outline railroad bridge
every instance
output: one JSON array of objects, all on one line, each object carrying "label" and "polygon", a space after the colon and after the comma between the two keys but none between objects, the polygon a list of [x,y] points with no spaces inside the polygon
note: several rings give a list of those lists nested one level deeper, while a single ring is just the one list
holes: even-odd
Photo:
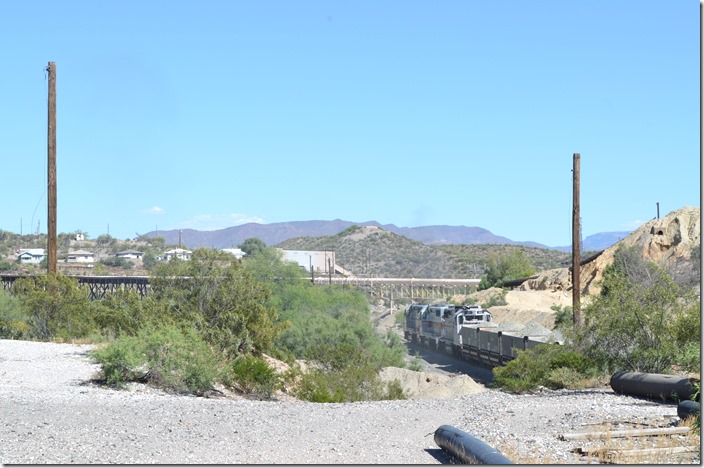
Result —
[{"label": "railroad bridge", "polygon": [[[429,299],[443,297],[456,294],[470,294],[479,283],[480,279],[449,279],[427,278],[381,278],[348,276],[348,277],[321,276],[305,279],[319,285],[333,284],[350,286],[365,292],[372,298],[395,300],[400,298],[419,299]],[[88,287],[90,299],[100,299],[119,290],[134,290],[142,296],[148,295],[150,289],[150,276],[109,276],[87,275],[66,275],[72,278],[76,278],[80,285]],[[11,274],[0,274],[3,289],[10,290],[15,280],[32,276]]]}]

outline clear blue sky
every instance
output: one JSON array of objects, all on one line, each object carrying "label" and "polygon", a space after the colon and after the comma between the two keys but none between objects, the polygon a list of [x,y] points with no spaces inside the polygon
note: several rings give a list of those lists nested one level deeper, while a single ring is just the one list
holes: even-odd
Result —
[{"label": "clear blue sky", "polygon": [[581,209],[583,238],[599,232],[632,230],[655,216],[658,201],[661,215],[684,206],[700,206],[700,3],[693,0],[566,0],[526,1],[452,0],[43,1],[3,1],[0,17],[0,152],[3,161],[1,229],[26,233],[47,229],[47,81],[44,69],[50,60],[57,64],[58,232],[85,231],[93,238],[106,233],[121,239],[157,229],[219,229],[249,222],[268,223],[313,220],[375,221],[409,227],[428,225],[479,226],[511,239],[558,246],[571,244],[573,153],[581,152]]}]

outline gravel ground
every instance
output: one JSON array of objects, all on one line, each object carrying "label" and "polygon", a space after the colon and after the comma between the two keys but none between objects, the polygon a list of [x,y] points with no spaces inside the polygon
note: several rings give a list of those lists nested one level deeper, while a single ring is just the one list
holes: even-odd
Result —
[{"label": "gravel ground", "polygon": [[[571,451],[583,442],[559,440],[563,433],[583,432],[604,422],[621,429],[644,425],[666,426],[677,421],[676,406],[616,395],[608,388],[578,392],[547,392],[519,396],[491,390],[461,397],[343,404],[320,404],[292,401],[259,402],[242,399],[208,398],[171,395],[136,384],[129,392],[107,389],[90,383],[98,368],[86,355],[92,346],[0,340],[0,461],[4,464],[333,464],[438,464],[450,461],[434,442],[433,433],[440,425],[451,425],[479,438],[515,461],[526,463],[587,463]],[[684,461],[672,458],[665,461],[699,463],[699,455],[688,455]]]}]

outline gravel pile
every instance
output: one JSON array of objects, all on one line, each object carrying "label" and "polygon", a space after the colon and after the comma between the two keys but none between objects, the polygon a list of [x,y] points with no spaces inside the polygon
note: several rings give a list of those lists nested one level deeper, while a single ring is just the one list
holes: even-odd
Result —
[{"label": "gravel pile", "polygon": [[555,392],[518,396],[491,390],[460,397],[342,404],[317,404],[293,401],[267,402],[171,395],[136,384],[129,392],[103,388],[89,382],[98,369],[87,357],[90,346],[0,340],[0,461],[4,464],[279,464],[443,464],[449,460],[434,443],[434,431],[441,425],[452,425],[487,442],[515,461],[520,456],[529,463],[585,463],[570,451],[578,444],[558,440],[561,433],[582,431],[604,421],[665,425],[677,420],[675,405],[651,402],[614,394],[608,388],[581,392]]}]

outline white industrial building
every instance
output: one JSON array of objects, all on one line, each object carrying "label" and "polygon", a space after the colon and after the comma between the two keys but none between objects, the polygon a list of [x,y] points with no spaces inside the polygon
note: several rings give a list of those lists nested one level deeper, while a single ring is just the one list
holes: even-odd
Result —
[{"label": "white industrial building", "polygon": [[309,251],[287,250],[279,249],[283,254],[283,260],[295,262],[307,271],[310,272],[312,267],[314,273],[323,274],[335,273],[336,269],[335,258],[335,251]]}]

